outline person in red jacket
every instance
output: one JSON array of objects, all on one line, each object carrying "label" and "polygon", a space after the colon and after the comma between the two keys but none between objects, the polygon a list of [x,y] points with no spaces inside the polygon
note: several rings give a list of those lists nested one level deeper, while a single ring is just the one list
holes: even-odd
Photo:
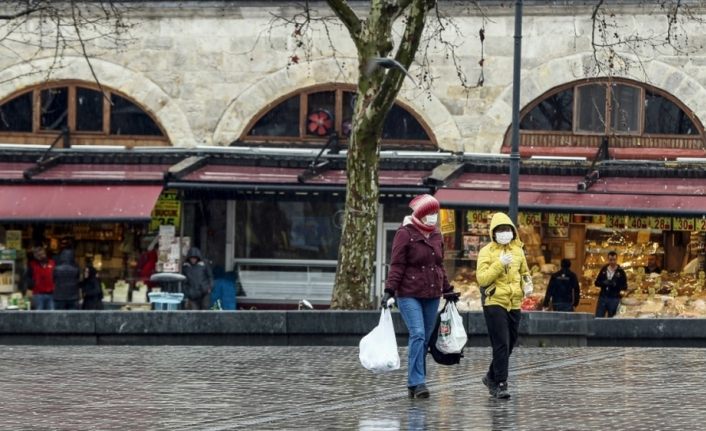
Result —
[{"label": "person in red jacket", "polygon": [[34,259],[29,262],[26,277],[28,289],[32,290],[32,309],[39,310],[54,310],[54,305],[53,299],[54,287],[53,272],[56,265],[54,261],[47,256],[46,250],[42,247],[35,247],[33,250]]},{"label": "person in red jacket", "polygon": [[453,292],[453,287],[449,283],[443,264],[443,248],[442,235],[437,227],[438,215],[440,208],[439,202],[431,195],[425,194],[415,197],[409,204],[413,211],[412,215],[405,217],[402,225],[397,231],[393,241],[390,268],[381,305],[387,308],[387,301],[394,296],[409,332],[408,353],[408,393],[410,398],[429,398],[429,391],[425,385],[426,371],[425,360],[429,341],[436,322],[436,317],[441,295],[452,301],[458,300],[458,294]]}]

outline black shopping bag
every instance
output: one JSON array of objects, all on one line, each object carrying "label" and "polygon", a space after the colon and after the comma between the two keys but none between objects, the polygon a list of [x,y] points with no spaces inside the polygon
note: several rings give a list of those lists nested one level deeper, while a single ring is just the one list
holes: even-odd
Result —
[{"label": "black shopping bag", "polygon": [[458,353],[444,353],[436,348],[436,343],[438,335],[438,332],[441,320],[441,314],[446,308],[448,301],[446,301],[443,309],[437,313],[435,326],[429,341],[429,352],[433,356],[434,361],[442,365],[452,365],[459,364],[461,359],[464,355],[462,350]]}]

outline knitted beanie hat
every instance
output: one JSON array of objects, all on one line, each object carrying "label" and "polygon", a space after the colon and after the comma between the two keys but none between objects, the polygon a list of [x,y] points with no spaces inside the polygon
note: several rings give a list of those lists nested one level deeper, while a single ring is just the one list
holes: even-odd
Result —
[{"label": "knitted beanie hat", "polygon": [[432,196],[428,194],[423,194],[417,196],[410,201],[409,206],[413,211],[414,217],[420,220],[424,217],[431,214],[438,213],[440,209],[440,205],[437,199]]}]

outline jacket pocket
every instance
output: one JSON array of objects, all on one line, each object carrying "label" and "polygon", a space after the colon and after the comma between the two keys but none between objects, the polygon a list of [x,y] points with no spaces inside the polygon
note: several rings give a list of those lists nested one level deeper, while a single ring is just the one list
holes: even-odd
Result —
[{"label": "jacket pocket", "polygon": [[496,287],[494,283],[493,283],[488,286],[482,287],[480,287],[481,299],[481,303],[483,307],[485,305],[485,301],[487,297],[490,297],[495,293]]}]

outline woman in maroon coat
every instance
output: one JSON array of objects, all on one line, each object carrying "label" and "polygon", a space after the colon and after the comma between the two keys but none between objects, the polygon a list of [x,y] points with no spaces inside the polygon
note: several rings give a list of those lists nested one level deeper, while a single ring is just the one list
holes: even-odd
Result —
[{"label": "woman in maroon coat", "polygon": [[390,269],[386,282],[385,291],[381,305],[386,308],[388,299],[394,296],[409,332],[408,357],[408,391],[410,398],[429,398],[429,392],[425,384],[426,369],[425,361],[429,340],[434,327],[440,299],[442,295],[453,300],[458,298],[448,281],[443,265],[443,256],[442,235],[436,226],[439,212],[439,203],[432,195],[424,194],[416,197],[409,203],[414,213],[405,218],[393,241]]}]

